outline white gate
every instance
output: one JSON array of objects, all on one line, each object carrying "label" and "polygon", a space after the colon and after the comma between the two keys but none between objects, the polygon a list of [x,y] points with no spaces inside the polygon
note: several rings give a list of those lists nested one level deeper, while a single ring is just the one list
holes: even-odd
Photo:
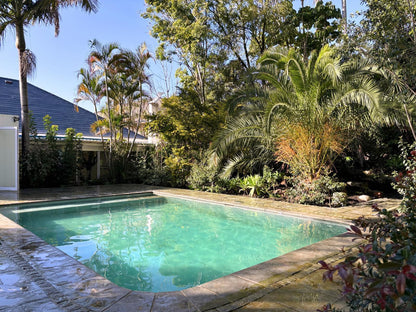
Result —
[{"label": "white gate", "polygon": [[14,126],[17,122],[18,118],[10,115],[0,115],[0,190],[18,191],[19,185],[19,166],[18,164],[19,158],[18,126]]}]

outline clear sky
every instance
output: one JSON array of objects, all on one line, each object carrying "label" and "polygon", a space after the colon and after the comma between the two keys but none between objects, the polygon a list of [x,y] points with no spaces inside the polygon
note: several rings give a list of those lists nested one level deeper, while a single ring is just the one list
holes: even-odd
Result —
[{"label": "clear sky", "polygon": [[[26,46],[36,55],[37,61],[36,73],[27,81],[45,90],[72,102],[76,95],[76,88],[78,83],[77,72],[82,67],[86,67],[86,59],[89,52],[89,40],[96,39],[102,43],[117,42],[122,48],[136,49],[142,42],[146,42],[148,49],[153,53],[157,47],[157,41],[150,36],[150,23],[139,15],[145,11],[144,0],[100,0],[99,8],[97,13],[88,14],[79,8],[68,8],[61,11],[60,33],[58,37],[54,36],[54,26],[32,25],[26,28]],[[9,30],[0,45],[0,77],[18,79],[18,63],[17,50],[15,46],[15,35],[13,31]],[[151,60],[151,69],[156,90],[165,91],[162,71],[159,65]],[[348,13],[361,9],[360,0],[347,0]],[[81,107],[91,109],[91,105],[80,103]],[[305,0],[305,5],[313,5],[313,0]],[[334,0],[336,6],[341,7],[341,0]],[[294,0],[295,6],[299,6],[300,0]],[[170,88],[172,92],[174,82],[172,78]]]}]

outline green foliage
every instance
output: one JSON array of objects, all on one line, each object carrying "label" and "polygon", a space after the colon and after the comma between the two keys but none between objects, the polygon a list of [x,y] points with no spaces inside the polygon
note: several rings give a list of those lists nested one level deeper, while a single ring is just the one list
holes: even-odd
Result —
[{"label": "green foliage", "polygon": [[162,59],[177,59],[182,66],[177,74],[184,88],[194,89],[202,104],[207,100],[216,101],[224,99],[229,92],[236,89],[246,82],[242,78],[254,67],[259,57],[269,48],[274,46],[291,47],[304,51],[305,59],[312,50],[321,48],[325,44],[332,42],[339,36],[337,19],[341,18],[340,13],[330,2],[324,4],[321,0],[313,8],[306,6],[297,12],[293,7],[293,1],[286,0],[278,1],[268,0],[264,1],[212,0],[205,1],[146,0],[147,10],[142,16],[153,21],[152,32],[153,36],[159,40],[158,57]]},{"label": "green foliage", "polygon": [[[126,161],[131,155],[137,141],[137,135],[143,130],[141,124],[147,107],[151,97],[149,91],[151,84],[148,69],[151,56],[145,44],[140,45],[135,51],[125,50],[114,43],[102,45],[96,40],[91,40],[90,45],[91,49],[88,59],[89,69],[81,68],[78,75],[82,80],[78,86],[76,103],[87,100],[93,104],[96,117],[96,121],[91,126],[91,130],[101,136],[102,144],[106,144],[103,135],[109,133],[109,144],[106,153],[111,181],[122,181],[129,175],[128,171],[119,172],[129,166]],[[101,101],[105,101],[105,108],[100,108]]]},{"label": "green foliage", "polygon": [[154,146],[144,146],[130,157],[128,163],[128,181],[136,183],[142,183],[150,185],[172,186],[171,180],[172,180],[169,170],[165,163],[166,158],[171,154],[171,150],[162,144]]},{"label": "green foliage", "polygon": [[299,9],[295,17],[294,22],[298,29],[300,29],[296,37],[295,46],[296,47],[303,52],[304,57],[306,57],[314,50],[319,50],[324,46],[335,42],[341,36],[339,22],[341,18],[341,13],[332,2],[323,3],[323,1],[318,1],[314,7],[306,6]]},{"label": "green foliage", "polygon": [[[358,248],[358,254],[348,257],[343,261],[335,266],[329,265],[321,260],[320,264],[325,271],[324,279],[332,280],[336,271],[343,281],[343,293],[350,310],[355,311],[415,311],[416,307],[416,208],[415,194],[416,143],[408,147],[401,143],[402,158],[407,171],[397,175],[395,188],[404,196],[401,205],[401,212],[394,210],[379,209],[376,204],[372,206],[377,214],[377,219],[367,219],[362,217],[354,221],[354,225],[350,227],[350,232],[364,241]],[[320,311],[336,311],[327,305]]]},{"label": "green foliage", "polygon": [[264,193],[265,185],[263,180],[261,176],[259,175],[252,175],[244,177],[240,182],[240,186],[241,190],[244,194],[251,196],[249,197],[259,197],[263,195]]},{"label": "green foliage", "polygon": [[302,175],[310,181],[319,177],[322,171],[330,169],[338,155],[345,149],[357,133],[361,132],[379,116],[377,106],[380,100],[380,92],[370,74],[372,67],[367,63],[342,63],[329,46],[325,46],[319,51],[314,51],[306,62],[298,51],[291,49],[274,48],[267,51],[259,60],[260,65],[254,77],[258,79],[256,88],[243,89],[237,100],[240,106],[234,118],[229,119],[224,129],[218,133],[212,147],[218,157],[224,172],[229,174],[243,167],[247,170],[256,167],[259,163],[270,164],[274,154],[276,160],[288,165],[294,175]]},{"label": "green foliage", "polygon": [[82,133],[76,133],[73,128],[66,128],[66,135],[64,143],[64,149],[61,160],[62,164],[62,180],[65,181],[64,184],[77,184],[77,178],[80,174],[82,158],[81,160],[82,141],[81,143]]},{"label": "green foliage", "polygon": [[400,207],[400,211],[405,212],[411,211],[415,210],[416,206],[416,142],[408,146],[400,139],[399,145],[401,152],[401,157],[404,167],[404,172],[396,173],[395,183],[393,187],[403,197]]},{"label": "green foliage", "polygon": [[195,90],[200,102],[222,100],[226,92],[232,90],[241,83],[241,78],[255,63],[257,58],[269,47],[278,43],[285,44],[292,41],[295,36],[296,26],[291,23],[294,12],[291,1],[242,1],[230,0],[220,1],[214,0],[202,1],[146,0],[147,10],[142,16],[153,21],[152,34],[160,43],[157,54],[159,58],[171,60],[176,59],[182,65],[177,74],[184,88]]},{"label": "green foliage", "polygon": [[238,184],[240,188],[240,192],[242,192],[246,195],[248,195],[251,197],[279,197],[278,190],[279,185],[283,178],[283,174],[277,171],[272,171],[268,166],[264,166],[262,176],[258,174],[254,175],[249,175],[239,180]]},{"label": "green foliage", "polygon": [[368,60],[379,65],[382,69],[380,70],[387,79],[379,82],[381,88],[389,91],[386,95],[382,107],[384,111],[384,117],[391,125],[398,126],[403,129],[410,129],[415,140],[416,134],[414,123],[415,113],[414,109],[416,84],[416,72],[413,65],[416,60],[416,38],[415,17],[416,9],[414,1],[402,0],[395,1],[381,0],[366,0],[362,2],[366,9],[359,13],[359,22],[351,23],[348,32],[338,50],[344,59],[360,58]]},{"label": "green foliage", "polygon": [[345,204],[345,195],[339,192],[343,192],[346,186],[344,182],[337,182],[334,176],[330,176],[327,172],[312,181],[302,178],[300,175],[289,178],[286,181],[292,186],[285,191],[285,198],[290,201],[303,204],[322,205],[328,204],[330,206],[339,206]]},{"label": "green foliage", "polygon": [[270,167],[264,165],[263,170],[263,176],[262,174],[263,181],[266,186],[266,192],[268,195],[268,197],[279,197],[280,195],[281,184],[284,178],[284,173],[276,170],[273,171]]},{"label": "green foliage", "polygon": [[216,166],[210,161],[209,157],[205,155],[200,162],[193,162],[191,170],[189,177],[187,179],[188,184],[191,189],[200,190],[211,190],[215,185],[221,183],[218,183],[217,170]]},{"label": "green foliage", "polygon": [[184,90],[177,96],[173,96],[162,100],[162,107],[160,111],[153,115],[147,116],[149,122],[146,126],[150,132],[159,134],[162,140],[166,142],[171,146],[177,148],[182,147],[187,151],[194,151],[196,155],[201,150],[207,149],[213,135],[221,125],[225,117],[224,112],[216,107],[207,103],[203,104],[199,101],[195,93],[189,90]]},{"label": "green foliage", "polygon": [[58,143],[57,136],[58,126],[52,124],[51,117],[47,114],[43,119],[46,132],[45,140],[36,137],[37,133],[36,129],[32,122],[32,131],[33,139],[30,145],[26,157],[21,159],[21,183],[22,187],[48,187],[66,185],[73,185],[78,183],[77,178],[81,164],[81,150],[82,146],[81,141],[82,134],[76,134],[73,128],[66,129],[66,136],[62,146]]},{"label": "green foliage", "polygon": [[184,154],[184,147],[180,148],[173,148],[171,153],[165,160],[165,164],[169,173],[171,177],[171,185],[175,187],[184,187],[187,185],[186,180],[189,175],[191,170],[192,164],[188,162]]},{"label": "green foliage", "polygon": [[333,192],[330,203],[331,208],[332,207],[336,207],[343,206],[347,205],[348,201],[348,197],[347,193],[343,192]]},{"label": "green foliage", "polygon": [[346,57],[350,57],[357,52],[365,57],[373,59],[378,63],[397,72],[405,82],[406,81],[414,90],[416,86],[415,74],[416,72],[414,67],[415,59],[416,38],[414,18],[416,11],[413,1],[401,0],[392,1],[386,0],[364,0],[362,3],[366,9],[361,13],[362,17],[359,24],[351,24],[349,36],[342,48]]}]

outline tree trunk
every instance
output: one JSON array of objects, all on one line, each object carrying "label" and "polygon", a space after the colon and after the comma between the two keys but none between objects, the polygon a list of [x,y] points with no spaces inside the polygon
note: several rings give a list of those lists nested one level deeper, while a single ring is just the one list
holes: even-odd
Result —
[{"label": "tree trunk", "polygon": [[343,33],[346,34],[347,34],[347,7],[346,0],[342,0],[342,23]]},{"label": "tree trunk", "polygon": [[25,52],[26,48],[24,34],[24,29],[23,24],[17,23],[16,26],[16,48],[18,49],[19,57],[19,86],[21,109],[21,127],[22,135],[21,142],[22,140],[21,156],[23,160],[26,157],[29,146],[29,110],[28,105],[27,82],[27,75],[25,63]]},{"label": "tree trunk", "polygon": [[109,172],[111,177],[113,177],[112,159],[113,137],[112,119],[111,116],[110,101],[108,91],[107,70],[105,70],[105,82],[106,102],[107,110],[109,122],[110,137],[109,152],[108,158]]}]

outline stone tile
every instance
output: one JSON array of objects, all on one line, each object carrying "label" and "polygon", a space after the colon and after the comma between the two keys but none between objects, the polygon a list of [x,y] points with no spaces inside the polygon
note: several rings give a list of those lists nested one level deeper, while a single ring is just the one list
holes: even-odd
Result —
[{"label": "stone tile", "polygon": [[225,297],[215,293],[203,287],[194,287],[183,290],[182,292],[199,310],[204,311],[210,309],[230,303],[230,301]]},{"label": "stone tile", "polygon": [[299,257],[292,253],[289,253],[270,260],[256,265],[246,269],[233,273],[233,275],[261,284],[265,286],[281,280],[290,276],[295,272],[300,270],[302,266],[303,259]]},{"label": "stone tile", "polygon": [[314,284],[306,280],[301,280],[281,288],[267,295],[259,300],[262,302],[276,302],[292,309],[305,312],[314,311],[326,304],[337,300],[339,296],[339,293],[333,285],[326,285],[322,283],[318,284]]},{"label": "stone tile", "polygon": [[209,290],[215,293],[225,297],[231,302],[240,299],[249,295],[265,287],[259,284],[242,278],[233,274],[227,276],[205,283],[199,286]]},{"label": "stone tile", "polygon": [[136,291],[132,291],[132,292],[108,308],[103,311],[108,312],[150,312],[155,295],[154,293],[140,292]]},{"label": "stone tile", "polygon": [[256,301],[238,309],[232,311],[239,312],[296,312],[298,311],[280,304],[275,301]]},{"label": "stone tile", "polygon": [[177,312],[181,311],[186,312],[200,312],[181,292],[166,292],[164,293],[156,293],[153,305],[150,312]]},{"label": "stone tile", "polygon": [[[69,310],[57,306],[57,305],[52,302],[51,302],[49,298],[44,298],[37,301],[32,302],[23,306],[23,311],[38,312],[46,312],[44,311],[51,312],[65,312]],[[76,311],[72,311],[70,312],[74,312]]]},{"label": "stone tile", "polygon": [[59,289],[66,297],[74,302],[74,303],[83,307],[88,307],[92,311],[100,311],[110,306],[131,292],[132,291],[118,286],[100,276],[86,279],[77,284],[72,285],[69,283],[61,286]]},{"label": "stone tile", "polygon": [[55,303],[51,301],[39,287],[33,282],[28,281],[24,276],[19,276],[19,279],[12,283],[13,284],[5,285],[4,284],[0,286],[0,299],[1,307],[7,309],[5,310],[14,311],[18,307],[25,311],[63,311]]},{"label": "stone tile", "polygon": [[56,266],[53,265],[53,261],[51,264],[46,263],[46,267],[41,264],[35,268],[42,272],[43,277],[56,287],[60,287],[72,289],[77,288],[81,288],[82,283],[88,280],[97,276],[97,274],[93,271],[79,263],[73,263],[70,260],[68,264],[64,261],[63,261],[56,263]]}]

